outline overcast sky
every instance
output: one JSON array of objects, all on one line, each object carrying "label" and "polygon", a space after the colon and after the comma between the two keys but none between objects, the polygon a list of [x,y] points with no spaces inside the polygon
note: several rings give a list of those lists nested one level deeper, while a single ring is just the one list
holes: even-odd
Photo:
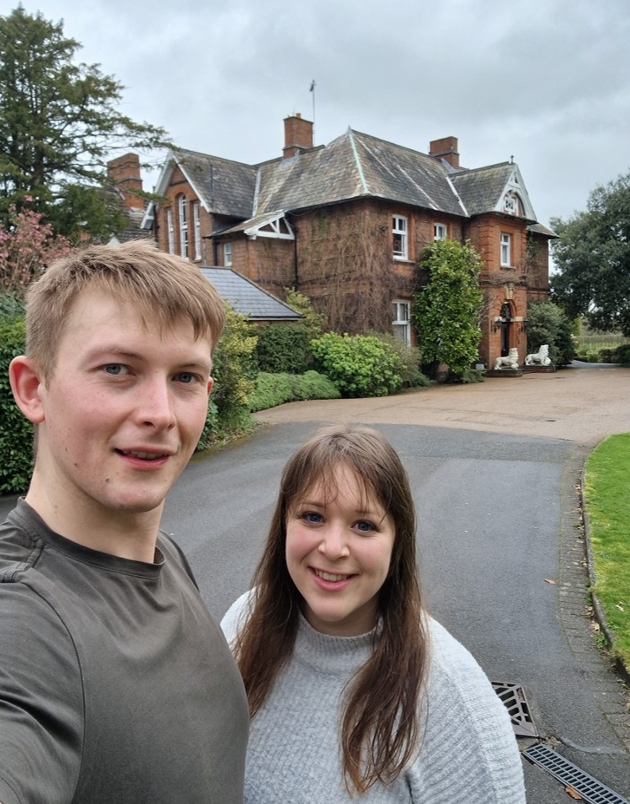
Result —
[{"label": "overcast sky", "polygon": [[[422,0],[284,0],[22,0],[25,10],[64,24],[64,33],[82,43],[79,60],[97,64],[124,85],[124,112],[135,119],[163,126],[179,146],[251,164],[281,155],[284,117],[297,112],[311,120],[315,101],[315,144],[326,144],[350,128],[427,153],[430,140],[452,135],[459,138],[460,164],[470,168],[514,159],[520,169],[539,221],[548,225],[551,216],[566,218],[585,207],[590,191],[630,171],[630,1],[626,0],[447,0],[429,3]],[[0,0],[1,14],[8,14],[18,3]],[[151,189],[157,178],[152,173],[144,189]]]}]

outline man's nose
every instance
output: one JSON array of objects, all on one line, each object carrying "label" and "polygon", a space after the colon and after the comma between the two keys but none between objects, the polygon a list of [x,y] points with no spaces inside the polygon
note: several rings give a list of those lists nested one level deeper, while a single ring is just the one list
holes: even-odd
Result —
[{"label": "man's nose", "polygon": [[150,426],[158,430],[167,430],[174,426],[175,420],[172,393],[169,380],[163,377],[152,377],[142,384],[140,397],[138,401],[137,416],[145,426]]}]

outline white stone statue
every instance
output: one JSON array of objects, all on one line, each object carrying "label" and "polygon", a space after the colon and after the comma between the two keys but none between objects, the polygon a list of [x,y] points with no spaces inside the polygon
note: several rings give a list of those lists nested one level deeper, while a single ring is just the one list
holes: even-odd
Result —
[{"label": "white stone statue", "polygon": [[494,365],[494,370],[501,370],[506,368],[511,369],[518,369],[518,352],[517,348],[510,348],[507,356],[500,356],[496,358]]},{"label": "white stone statue", "polygon": [[525,359],[525,364],[528,366],[534,365],[547,366],[551,364],[551,361],[549,357],[549,346],[546,344],[542,345],[537,353],[528,354]]}]

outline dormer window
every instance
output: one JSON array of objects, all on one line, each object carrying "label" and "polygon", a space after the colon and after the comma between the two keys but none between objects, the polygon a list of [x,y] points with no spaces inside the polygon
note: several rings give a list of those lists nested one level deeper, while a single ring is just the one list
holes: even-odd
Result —
[{"label": "dormer window", "polygon": [[519,199],[517,195],[513,192],[509,192],[504,196],[503,207],[503,211],[508,214],[515,215],[519,215]]}]

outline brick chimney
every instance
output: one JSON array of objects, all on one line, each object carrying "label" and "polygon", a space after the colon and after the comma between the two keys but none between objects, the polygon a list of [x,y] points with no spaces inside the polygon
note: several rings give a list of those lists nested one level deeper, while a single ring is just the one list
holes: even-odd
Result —
[{"label": "brick chimney", "polygon": [[460,168],[459,162],[458,139],[451,136],[432,141],[430,143],[430,147],[429,154],[436,158],[442,159],[449,163],[453,168]]},{"label": "brick chimney", "polygon": [[144,207],[144,202],[136,193],[143,190],[143,184],[140,171],[140,163],[139,156],[134,153],[129,153],[107,162],[107,171],[108,177],[117,190],[121,195],[127,209],[137,209]]},{"label": "brick chimney", "polygon": [[297,113],[284,119],[285,145],[283,149],[283,158],[289,158],[301,151],[309,149],[313,147],[313,123],[302,118],[300,113]]}]

